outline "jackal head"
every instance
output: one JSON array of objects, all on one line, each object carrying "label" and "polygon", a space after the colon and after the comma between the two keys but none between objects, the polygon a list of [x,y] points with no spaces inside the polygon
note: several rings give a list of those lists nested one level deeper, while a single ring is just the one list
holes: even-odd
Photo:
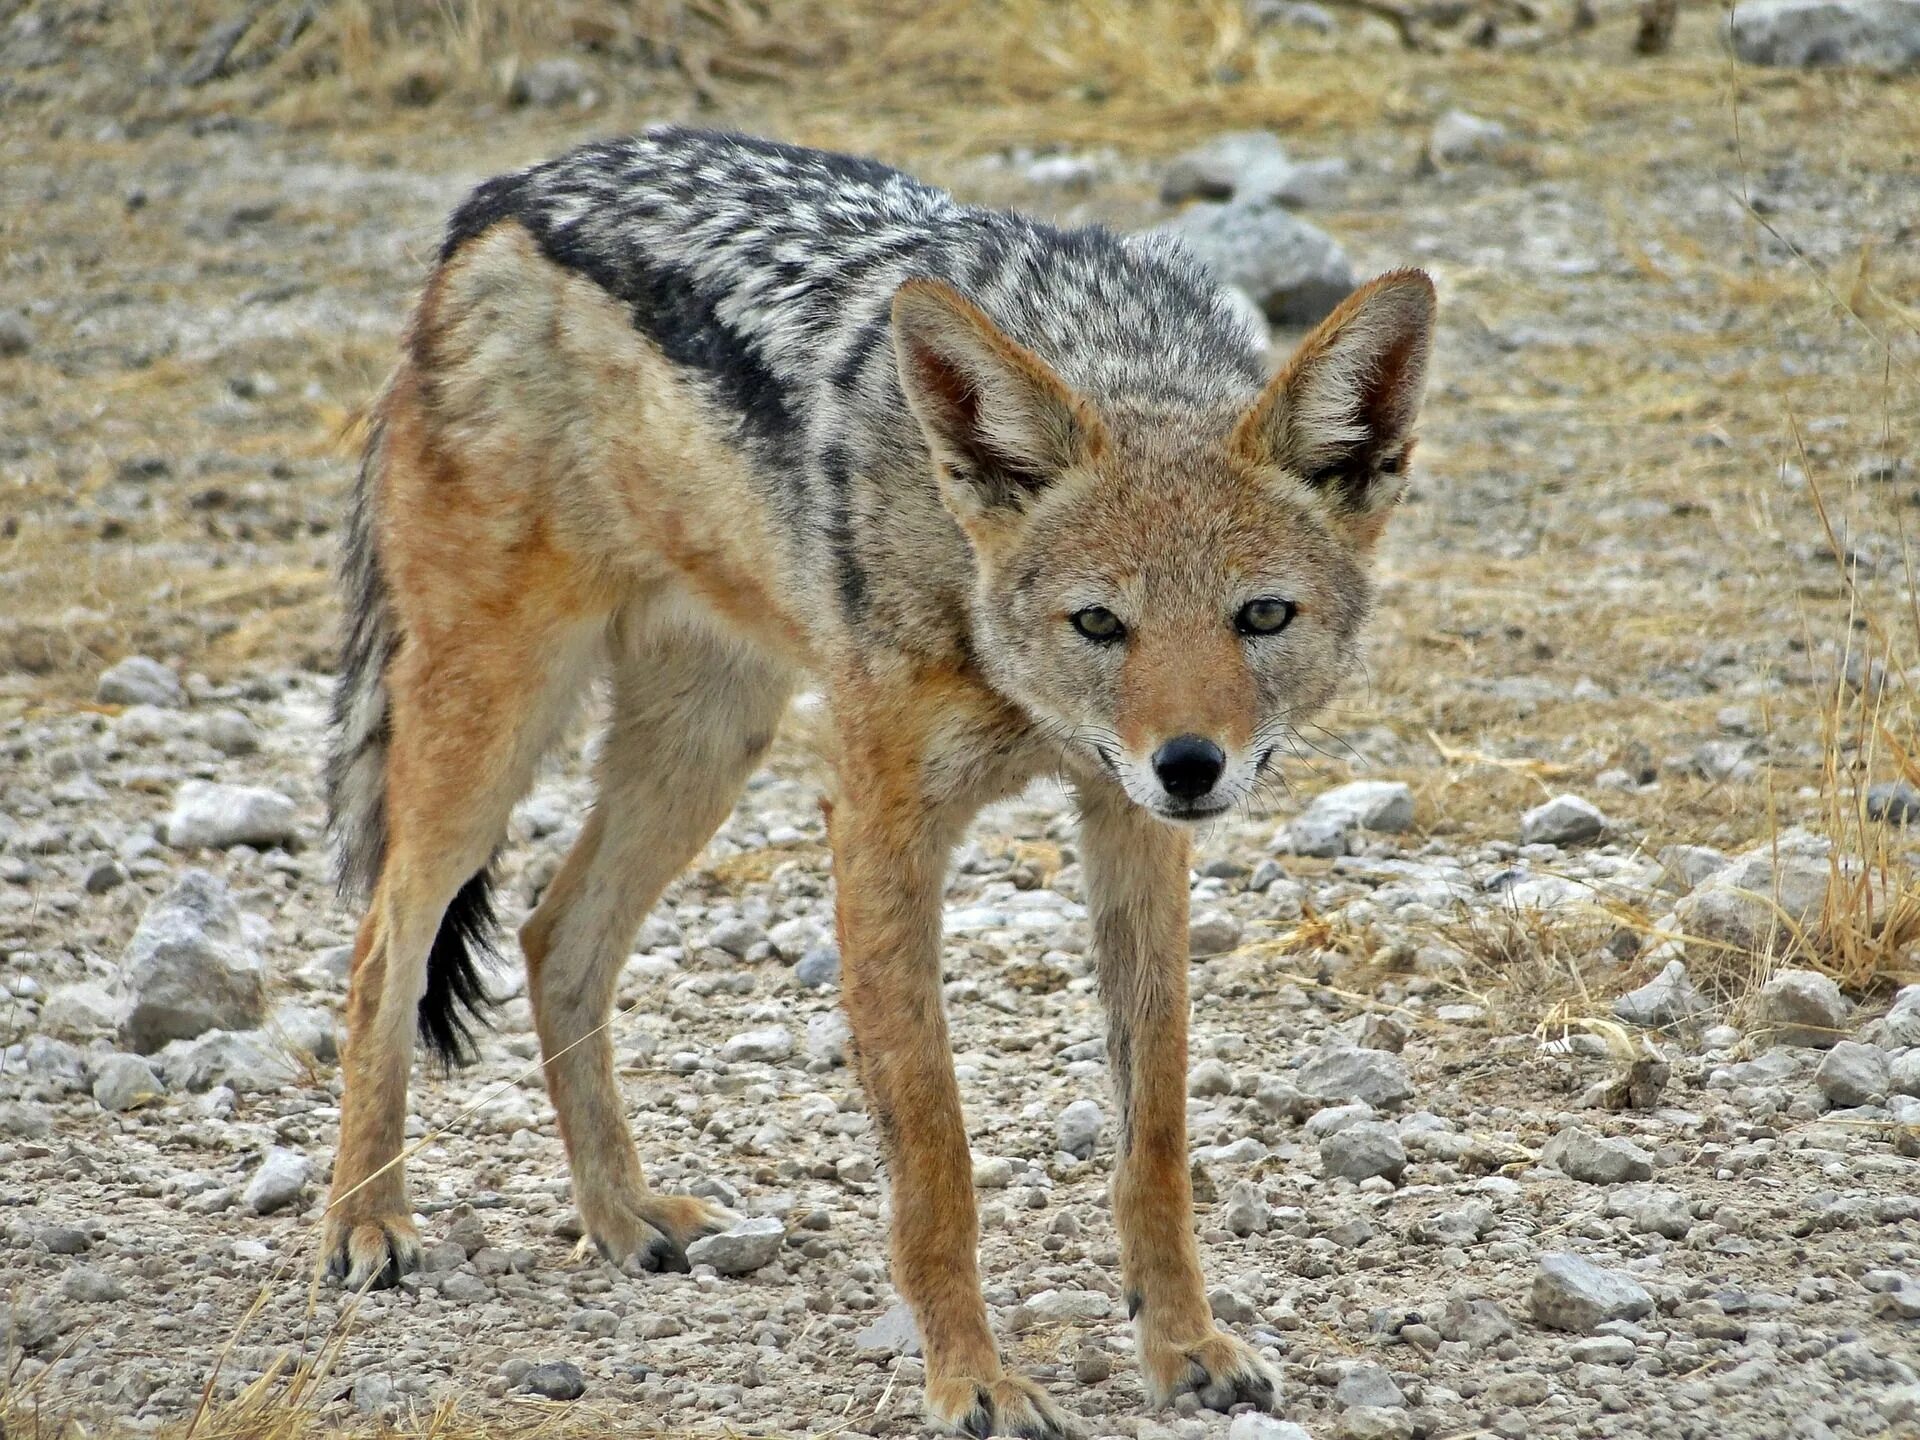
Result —
[{"label": "jackal head", "polygon": [[1209,407],[1095,399],[1076,393],[1044,360],[1000,330],[979,308],[939,281],[911,280],[893,301],[894,338],[904,392],[929,441],[944,501],[968,537],[978,566],[971,616],[975,653],[991,682],[1082,762],[1110,771],[1134,802],[1166,820],[1203,820],[1243,801],[1352,664],[1371,597],[1370,556],[1391,507],[1403,493],[1430,348],[1435,292],[1424,273],[1400,270],[1366,284],[1319,326],[1262,392]]}]

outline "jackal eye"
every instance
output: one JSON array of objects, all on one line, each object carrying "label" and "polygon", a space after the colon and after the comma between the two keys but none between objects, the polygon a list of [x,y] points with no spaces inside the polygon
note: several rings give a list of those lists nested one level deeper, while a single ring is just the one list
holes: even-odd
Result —
[{"label": "jackal eye", "polygon": [[1126,632],[1125,626],[1114,613],[1099,605],[1081,609],[1070,616],[1070,621],[1076,630],[1086,639],[1103,644],[1112,644],[1124,639]]},{"label": "jackal eye", "polygon": [[1248,602],[1240,609],[1235,618],[1236,629],[1243,635],[1260,636],[1277,634],[1286,628],[1296,615],[1297,607],[1293,602],[1273,597],[1261,597]]}]

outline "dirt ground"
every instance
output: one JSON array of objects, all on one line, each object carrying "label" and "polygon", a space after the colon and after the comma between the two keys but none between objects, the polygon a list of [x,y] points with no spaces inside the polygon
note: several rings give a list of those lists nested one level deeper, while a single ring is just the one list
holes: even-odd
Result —
[{"label": "dirt ground", "polygon": [[[1673,56],[1634,58],[1625,10],[1574,36],[1414,54],[1377,20],[1253,28],[1225,5],[955,6],[780,22],[740,4],[611,32],[579,5],[569,50],[538,25],[380,39],[361,5],[324,6],[284,53],[192,86],[214,9],[0,3],[0,980],[0,1272],[5,1422],[289,1436],[338,1429],[903,1434],[915,1430],[918,1362],[894,1341],[876,1149],[834,1032],[834,992],[794,963],[831,940],[830,886],[811,759],[787,744],[639,939],[615,1040],[643,1154],[665,1185],[718,1184],[739,1209],[788,1223],[780,1256],[748,1276],[628,1276],[575,1248],[564,1166],[516,981],[475,1069],[416,1079],[414,1197],[436,1257],[416,1284],[356,1302],[308,1279],[339,1095],[329,1030],[354,919],[330,895],[317,778],[337,613],[331,579],[358,432],[447,211],[475,181],[586,139],[673,118],[874,153],[974,200],[1132,228],[1159,222],[1166,159],[1210,134],[1270,127],[1296,156],[1349,162],[1339,193],[1306,211],[1368,272],[1418,263],[1439,283],[1442,328],[1412,497],[1390,528],[1368,658],[1270,804],[1202,836],[1193,904],[1217,929],[1195,971],[1193,1138],[1215,1311],[1267,1349],[1287,1381],[1281,1414],[1315,1435],[1920,1435],[1920,1032],[1876,1019],[1920,973],[1919,831],[1868,817],[1867,786],[1920,779],[1920,615],[1912,581],[1920,503],[1920,82],[1851,73],[1748,70],[1721,53],[1712,13],[1686,11]],[[949,892],[948,995],[982,1185],[987,1291],[1004,1344],[1101,1435],[1225,1435],[1225,1416],[1145,1412],[1116,1291],[1108,1138],[1079,1160],[1057,1148],[1060,1110],[1107,1097],[1066,806],[1040,791],[981,819]],[[221,877],[272,977],[271,1057],[154,1060],[168,1093],[120,1112],[95,1099],[118,1039],[50,1002],[66,986],[114,987],[141,915],[193,867]],[[1677,845],[1767,855],[1802,828],[1833,843],[1817,904],[1745,941],[1686,934]],[[1399,1050],[1412,1093],[1376,1103],[1408,1156],[1399,1181],[1339,1179],[1320,1142],[1343,1122],[1298,1083],[1319,1046]],[[1776,1043],[1758,987],[1783,967],[1831,974],[1853,1003],[1843,1034],[1885,1057],[1881,1095],[1846,1099],[1813,1047]],[[283,843],[190,852],[167,845],[162,822],[191,779],[267,786],[297,806]],[[502,874],[511,922],[553,874],[591,793],[576,745],[523,808]],[[1287,854],[1276,828],[1353,778],[1406,782],[1414,819],[1331,858]],[[1650,1306],[1581,1334],[1540,1323],[1540,1261],[1563,1251],[1633,1276]],[[1653,1033],[1609,1022],[1610,1004],[1682,955],[1706,1009]],[[1640,1146],[1628,1178],[1573,1180],[1541,1152],[1572,1123]],[[137,653],[186,677],[179,707],[98,700],[101,671]],[[1598,840],[1523,846],[1521,813],[1568,791],[1605,812]],[[1650,1043],[1667,1067],[1665,1093],[1624,1111],[1581,1104]],[[1506,127],[1480,157],[1433,165],[1433,125],[1456,107]],[[256,1215],[246,1186],[275,1148],[311,1162],[296,1199]],[[587,92],[518,103],[539,42],[578,61]],[[529,1364],[578,1364],[586,1394],[569,1405],[527,1391]],[[730,1043],[774,1027],[790,1047]],[[1286,1440],[1239,1420],[1233,1440]]]}]

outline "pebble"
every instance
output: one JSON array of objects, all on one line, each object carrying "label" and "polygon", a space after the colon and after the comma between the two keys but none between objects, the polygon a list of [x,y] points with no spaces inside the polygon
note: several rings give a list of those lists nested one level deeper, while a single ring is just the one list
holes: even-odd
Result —
[{"label": "pebble", "polygon": [[306,1189],[312,1168],[311,1162],[302,1152],[276,1146],[269,1151],[245,1187],[241,1199],[255,1215],[273,1214],[296,1203]]},{"label": "pebble", "polygon": [[1598,838],[1606,831],[1608,822],[1600,810],[1582,797],[1563,793],[1527,811],[1521,817],[1521,844],[1582,845]]},{"label": "pebble", "polygon": [[1659,1234],[1671,1239],[1683,1239],[1693,1227],[1694,1220],[1686,1197],[1677,1190],[1647,1186],[1621,1186],[1608,1193],[1603,1212],[1607,1217],[1626,1218],[1637,1232]]},{"label": "pebble", "polygon": [[1611,1335],[1599,1335],[1576,1340],[1567,1349],[1568,1358],[1575,1363],[1622,1366],[1632,1363],[1637,1353],[1632,1341],[1623,1336]]},{"label": "pebble", "polygon": [[1224,912],[1218,911],[1203,911],[1193,917],[1190,924],[1189,939],[1190,954],[1196,958],[1232,952],[1239,944],[1244,930],[1239,920]]},{"label": "pebble", "polygon": [[1361,1362],[1349,1366],[1336,1385],[1334,1393],[1335,1402],[1343,1408],[1359,1406],[1382,1407],[1404,1407],[1407,1403],[1406,1398],[1389,1371],[1382,1366],[1371,1362]]},{"label": "pebble", "polygon": [[1216,201],[1238,200],[1256,204],[1307,205],[1332,199],[1349,169],[1345,161],[1299,162],[1290,158],[1278,137],[1264,130],[1218,134],[1170,160],[1161,180],[1160,198],[1164,204],[1178,204],[1193,200]]},{"label": "pebble", "polygon": [[244,940],[240,916],[223,881],[203,870],[189,870],[144,913],[122,962],[122,983],[131,1000],[121,1030],[133,1048],[150,1053],[172,1040],[189,1039],[215,1029],[237,1030],[257,1026],[265,1016],[265,965]]},{"label": "pebble", "polygon": [[294,837],[297,811],[293,801],[276,791],[262,787],[191,780],[181,786],[163,828],[168,844],[176,849],[229,848],[243,844],[262,849],[286,846]]},{"label": "pebble", "polygon": [[186,705],[186,693],[176,671],[151,657],[135,655],[122,660],[101,673],[96,688],[96,698],[100,703],[122,705],[148,705],[166,709],[180,709]]},{"label": "pebble", "polygon": [[1639,1319],[1652,1311],[1652,1298],[1638,1282],[1622,1272],[1605,1269],[1582,1257],[1564,1252],[1545,1255],[1540,1259],[1530,1291],[1531,1312],[1536,1323],[1548,1328],[1576,1333],[1589,1333],[1608,1320]]},{"label": "pebble", "polygon": [[920,1336],[910,1308],[905,1303],[896,1303],[855,1334],[853,1343],[857,1353],[871,1357],[917,1356],[922,1353]]},{"label": "pebble", "polygon": [[1089,1098],[1071,1102],[1061,1110],[1055,1121],[1055,1145],[1058,1150],[1079,1160],[1091,1159],[1104,1125],[1104,1116],[1099,1106]]},{"label": "pebble", "polygon": [[1920,790],[1905,781],[1879,783],[1869,787],[1865,799],[1866,812],[1869,819],[1895,826],[1912,826],[1920,823]]},{"label": "pebble", "polygon": [[851,1026],[844,1012],[835,1009],[810,1016],[807,1021],[805,1047],[810,1058],[830,1066],[839,1066],[847,1063],[851,1041]]},{"label": "pebble", "polygon": [[598,99],[592,73],[582,62],[569,56],[549,56],[534,61],[518,69],[509,88],[509,98],[514,104],[544,108],[574,107],[587,108]]},{"label": "pebble", "polygon": [[721,1050],[721,1059],[729,1063],[779,1063],[791,1058],[794,1048],[794,1039],[791,1031],[781,1025],[736,1034],[725,1042]]},{"label": "pebble", "polygon": [[129,1008],[124,999],[111,993],[103,986],[90,982],[78,982],[54,988],[43,1003],[40,1016],[40,1029],[48,1034],[81,1039],[118,1032]]},{"label": "pebble", "polygon": [[745,1219],[721,1232],[695,1240],[687,1246],[686,1254],[690,1265],[708,1265],[722,1275],[742,1275],[764,1267],[778,1255],[786,1239],[785,1226],[777,1217],[765,1216]]},{"label": "pebble", "polygon": [[1226,203],[1197,203],[1154,232],[1178,239],[1221,284],[1238,288],[1253,298],[1265,317],[1276,325],[1309,326],[1325,318],[1356,286],[1353,264],[1332,236],[1280,207],[1235,199]]},{"label": "pebble", "polygon": [[1766,66],[1804,68],[1828,66],[1860,67],[1894,73],[1920,66],[1920,0],[1743,0],[1729,10],[1726,29],[1734,54],[1745,63]]},{"label": "pebble", "polygon": [[1777,973],[1761,987],[1753,1006],[1756,1028],[1769,1032],[1778,1044],[1829,1047],[1838,1043],[1854,1008],[1830,977],[1814,972],[1789,969]]},{"label": "pebble", "polygon": [[1296,1083],[1301,1091],[1324,1100],[1338,1102],[1362,1101],[1377,1108],[1392,1107],[1413,1096],[1401,1056],[1392,1053],[1349,1046],[1328,1046],[1311,1053],[1297,1070]]},{"label": "pebble", "polygon": [[1652,1156],[1629,1141],[1597,1135],[1578,1124],[1558,1132],[1544,1147],[1542,1158],[1572,1179],[1593,1184],[1614,1184],[1626,1181],[1650,1179],[1652,1172]]},{"label": "pebble", "polygon": [[1403,782],[1377,781],[1353,781],[1322,793],[1301,814],[1280,829],[1273,844],[1279,852],[1325,858],[1346,854],[1354,832],[1402,833],[1412,827],[1415,811],[1412,788]]},{"label": "pebble", "polygon": [[1392,1125],[1372,1121],[1358,1121],[1320,1140],[1319,1155],[1328,1174],[1355,1181],[1381,1176],[1397,1184],[1405,1172],[1407,1156],[1397,1131]]},{"label": "pebble", "polygon": [[1887,1100],[1891,1082],[1891,1066],[1887,1053],[1875,1046],[1842,1040],[1834,1045],[1823,1058],[1815,1074],[1815,1083],[1831,1104],[1837,1107],[1848,1107],[1879,1104]]},{"label": "pebble", "polygon": [[808,988],[824,988],[838,984],[841,968],[841,958],[837,945],[826,944],[815,946],[805,951],[793,970],[794,980]]},{"label": "pebble", "polygon": [[1662,1028],[1678,1024],[1706,1012],[1710,1008],[1693,986],[1685,964],[1679,960],[1672,960],[1651,980],[1634,990],[1616,997],[1610,1008],[1617,1019],[1648,1028]]},{"label": "pebble", "polygon": [[1412,1415],[1405,1409],[1365,1406],[1359,1406],[1343,1411],[1339,1421],[1339,1433],[1343,1440],[1412,1440],[1418,1428]]},{"label": "pebble", "polygon": [[1298,1424],[1256,1411],[1250,1410],[1234,1416],[1226,1431],[1227,1440],[1313,1440],[1308,1432]]},{"label": "pebble", "polygon": [[167,1095],[167,1087],[145,1058],[135,1054],[117,1053],[104,1059],[96,1070],[90,1093],[103,1110],[116,1113],[127,1111]]},{"label": "pebble", "polygon": [[1429,136],[1426,153],[1433,165],[1442,166],[1492,158],[1507,141],[1509,133],[1503,125],[1459,109],[1452,109],[1443,114],[1435,123]]},{"label": "pebble", "polygon": [[567,1361],[552,1361],[535,1365],[526,1371],[519,1388],[555,1401],[574,1401],[586,1392],[585,1376],[579,1366]]}]

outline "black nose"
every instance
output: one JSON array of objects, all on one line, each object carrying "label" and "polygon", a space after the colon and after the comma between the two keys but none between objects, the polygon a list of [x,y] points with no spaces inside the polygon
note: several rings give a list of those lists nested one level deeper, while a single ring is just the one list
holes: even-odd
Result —
[{"label": "black nose", "polygon": [[1154,771],[1168,794],[1178,800],[1193,801],[1205,796],[1218,781],[1225,768],[1225,754],[1217,745],[1201,736],[1189,734],[1176,737],[1162,746],[1153,757]]}]

